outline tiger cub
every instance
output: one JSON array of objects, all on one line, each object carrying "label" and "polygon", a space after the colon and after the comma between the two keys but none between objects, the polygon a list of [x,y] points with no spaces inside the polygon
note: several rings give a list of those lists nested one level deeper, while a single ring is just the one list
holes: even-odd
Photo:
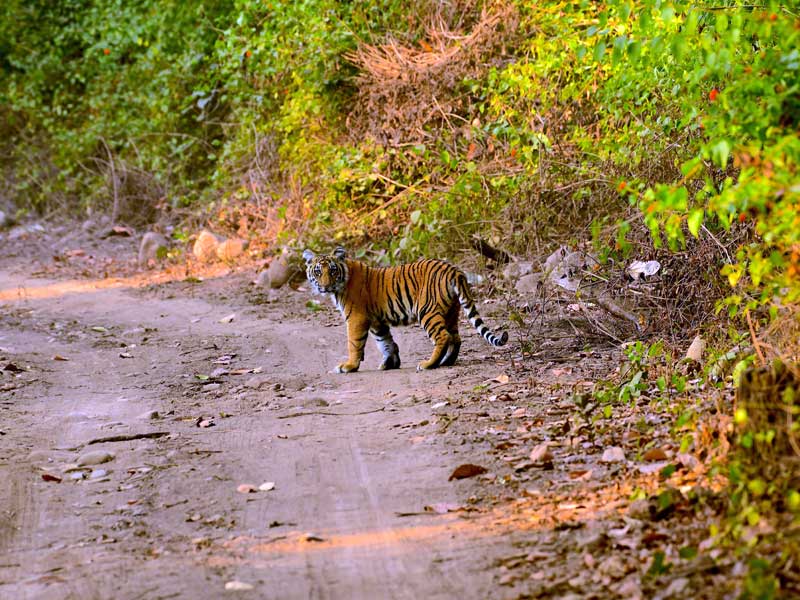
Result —
[{"label": "tiger cub", "polygon": [[307,277],[315,293],[331,295],[334,303],[346,320],[348,336],[348,360],[336,366],[336,372],[343,373],[356,371],[364,357],[364,347],[369,332],[374,337],[383,357],[381,370],[400,368],[399,349],[390,332],[390,326],[405,325],[419,321],[435,346],[430,359],[419,363],[417,370],[453,365],[459,354],[461,339],[458,332],[459,307],[463,310],[473,327],[493,346],[503,346],[508,340],[507,331],[495,336],[483,323],[474,304],[465,274],[454,266],[444,261],[428,259],[394,267],[375,268],[347,257],[344,247],[337,247],[332,254],[316,254],[307,248],[303,253],[307,268]]}]

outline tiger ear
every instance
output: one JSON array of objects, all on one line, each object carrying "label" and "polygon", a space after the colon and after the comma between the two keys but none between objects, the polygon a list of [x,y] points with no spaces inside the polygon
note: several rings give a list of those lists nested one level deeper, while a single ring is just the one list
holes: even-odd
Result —
[{"label": "tiger ear", "polygon": [[315,254],[312,250],[308,249],[307,249],[303,252],[302,256],[306,263],[307,264],[311,263],[311,261],[315,258]]},{"label": "tiger ear", "polygon": [[347,254],[345,248],[341,246],[337,246],[333,253],[333,254],[336,258],[341,259],[345,259]]}]

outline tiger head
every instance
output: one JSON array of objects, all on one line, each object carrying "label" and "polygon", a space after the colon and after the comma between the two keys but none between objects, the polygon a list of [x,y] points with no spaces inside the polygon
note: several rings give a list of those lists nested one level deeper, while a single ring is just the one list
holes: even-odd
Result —
[{"label": "tiger head", "polygon": [[306,272],[308,280],[311,284],[315,293],[322,294],[339,294],[344,291],[348,276],[348,268],[345,260],[347,251],[339,245],[331,254],[316,254],[308,248],[302,253],[307,266]]}]

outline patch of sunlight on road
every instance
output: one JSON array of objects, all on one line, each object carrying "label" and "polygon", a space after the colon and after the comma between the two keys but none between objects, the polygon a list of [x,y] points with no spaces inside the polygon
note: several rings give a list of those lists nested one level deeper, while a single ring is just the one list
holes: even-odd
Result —
[{"label": "patch of sunlight on road", "polygon": [[[26,278],[23,282],[7,275],[0,277],[0,302],[23,302],[33,300],[56,298],[71,294],[85,294],[107,289],[137,288],[149,285],[175,282],[189,279],[184,268],[180,267],[149,273],[144,273],[122,278],[115,278],[59,281]],[[222,276],[230,271],[224,267],[204,269],[202,276],[205,279]],[[192,277],[199,278],[200,274],[193,274]]]}]

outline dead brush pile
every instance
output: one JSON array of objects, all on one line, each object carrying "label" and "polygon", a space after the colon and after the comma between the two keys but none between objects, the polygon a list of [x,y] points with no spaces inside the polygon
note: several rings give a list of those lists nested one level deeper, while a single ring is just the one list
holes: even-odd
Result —
[{"label": "dead brush pile", "polygon": [[[502,63],[516,34],[519,19],[516,8],[509,2],[495,2],[483,7],[478,14],[474,0],[463,0],[454,3],[455,9],[447,12],[440,4],[426,14],[425,34],[417,48],[392,37],[377,45],[364,43],[346,57],[362,71],[357,79],[358,95],[354,108],[348,118],[354,138],[370,137],[387,146],[424,142],[451,135],[464,125],[468,126],[476,112],[472,98],[459,88],[466,79],[480,79],[491,66]],[[468,32],[463,29],[472,22],[471,28]]]}]

